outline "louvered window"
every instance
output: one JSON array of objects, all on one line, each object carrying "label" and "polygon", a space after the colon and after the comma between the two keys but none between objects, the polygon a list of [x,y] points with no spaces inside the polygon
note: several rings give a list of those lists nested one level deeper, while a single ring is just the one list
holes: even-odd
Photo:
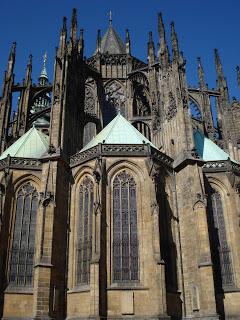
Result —
[{"label": "louvered window", "polygon": [[234,284],[231,253],[227,240],[225,223],[224,219],[224,215],[221,196],[217,191],[213,190],[210,196],[211,203],[210,208],[210,212],[212,213],[214,226],[214,231],[215,235],[214,240],[215,244],[218,248],[220,261],[222,280],[223,286],[232,285]]},{"label": "louvered window", "polygon": [[13,241],[11,251],[10,261],[9,280],[10,285],[21,286],[31,286],[33,281],[33,268],[34,254],[35,234],[36,220],[38,204],[38,194],[34,186],[29,182],[21,187],[17,194],[16,203],[16,210],[14,227],[13,236]]},{"label": "louvered window", "polygon": [[113,282],[116,283],[137,282],[139,279],[139,270],[138,247],[137,220],[136,190],[136,184],[132,176],[125,171],[123,171],[115,177],[113,184]]},{"label": "louvered window", "polygon": [[90,280],[90,265],[92,250],[92,220],[94,200],[93,186],[93,182],[86,176],[80,186],[79,199],[78,219],[77,228],[77,232],[76,265],[76,285],[85,285],[89,284]]}]

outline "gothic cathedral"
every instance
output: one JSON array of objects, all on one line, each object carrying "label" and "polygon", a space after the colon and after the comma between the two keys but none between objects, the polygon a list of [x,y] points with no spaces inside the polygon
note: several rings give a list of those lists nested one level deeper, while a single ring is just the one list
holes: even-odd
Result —
[{"label": "gothic cathedral", "polygon": [[[25,78],[22,83],[14,83],[14,70],[16,43],[12,45],[0,101],[0,318],[6,320],[41,319],[47,320],[108,319],[118,320],[169,319],[238,320],[240,316],[240,104],[236,99],[230,102],[227,83],[218,52],[214,50],[217,75],[217,87],[210,90],[205,81],[202,64],[198,58],[199,85],[195,88],[188,86],[186,76],[186,62],[180,50],[174,24],[171,24],[171,53],[167,45],[162,15],[158,16],[159,47],[156,51],[151,31],[149,35],[147,63],[132,56],[129,30],[124,42],[113,27],[111,17],[104,37],[98,30],[96,50],[91,57],[85,59],[83,30],[78,34],[76,9],[73,9],[69,35],[64,17],[55,59],[53,84],[49,82],[46,66],[46,56],[38,83],[32,83],[32,56],[28,61]],[[16,111],[12,106],[15,92],[19,94]],[[237,77],[240,86],[240,71],[237,67]]]}]

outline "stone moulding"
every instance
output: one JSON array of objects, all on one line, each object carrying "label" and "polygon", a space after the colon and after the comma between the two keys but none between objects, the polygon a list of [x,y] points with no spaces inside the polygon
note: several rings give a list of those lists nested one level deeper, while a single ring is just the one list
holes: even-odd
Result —
[{"label": "stone moulding", "polygon": [[29,158],[11,157],[10,156],[6,158],[1,160],[0,161],[0,170],[7,169],[5,168],[12,169],[38,170],[42,170],[42,164],[40,160],[38,159]]},{"label": "stone moulding", "polygon": [[240,175],[240,165],[231,161],[232,160],[222,160],[220,161],[210,161],[206,162],[203,166],[203,171],[206,172],[224,172],[231,171],[238,175]]},{"label": "stone moulding", "polygon": [[156,149],[152,147],[148,144],[139,145],[129,144],[99,144],[85,151],[78,153],[70,157],[70,166],[73,167],[95,158],[99,156],[105,156],[112,157],[117,156],[117,157],[121,156],[134,157],[146,157],[151,156],[157,161],[159,161],[168,167],[172,167],[173,160],[169,157]]}]

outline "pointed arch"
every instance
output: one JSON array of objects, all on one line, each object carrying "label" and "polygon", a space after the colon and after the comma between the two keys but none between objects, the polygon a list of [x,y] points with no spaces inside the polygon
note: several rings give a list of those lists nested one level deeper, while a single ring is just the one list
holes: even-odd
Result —
[{"label": "pointed arch", "polygon": [[133,106],[133,116],[149,116],[151,113],[150,100],[149,93],[147,89],[144,85],[138,83],[134,83],[134,87]]},{"label": "pointed arch", "polygon": [[104,88],[105,92],[105,99],[103,107],[103,118],[104,126],[108,124],[117,114],[118,110],[120,110],[122,115],[125,116],[125,108],[126,98],[125,94],[124,85],[120,82],[116,80],[112,80],[108,82],[107,83]]}]

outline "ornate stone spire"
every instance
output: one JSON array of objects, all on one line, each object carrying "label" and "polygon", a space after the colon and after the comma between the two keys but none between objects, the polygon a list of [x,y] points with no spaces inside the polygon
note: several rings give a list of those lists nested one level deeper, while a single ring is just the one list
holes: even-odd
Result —
[{"label": "ornate stone spire", "polygon": [[128,29],[126,29],[126,40],[125,44],[126,48],[126,52],[127,54],[131,54],[131,47],[130,34]]},{"label": "ornate stone spire", "polygon": [[48,82],[48,77],[46,67],[47,58],[47,54],[45,51],[45,54],[43,56],[43,65],[41,73],[39,79],[39,84],[42,85],[46,85]]},{"label": "ornate stone spire", "polygon": [[171,24],[171,38],[172,46],[173,60],[177,60],[176,61],[179,59],[179,48],[177,34],[175,30],[174,23],[173,21]]},{"label": "ornate stone spire", "polygon": [[155,62],[155,48],[153,39],[151,30],[149,33],[148,49],[148,61],[150,65],[154,64]]},{"label": "ornate stone spire", "polygon": [[205,80],[204,70],[203,69],[200,57],[197,58],[198,64],[198,73],[199,83],[200,89],[206,89],[207,87]]},{"label": "ornate stone spire", "polygon": [[159,51],[159,62],[162,67],[165,67],[169,65],[169,54],[168,47],[166,42],[165,29],[161,13],[159,13],[158,16],[158,25],[159,43],[160,44]]}]

